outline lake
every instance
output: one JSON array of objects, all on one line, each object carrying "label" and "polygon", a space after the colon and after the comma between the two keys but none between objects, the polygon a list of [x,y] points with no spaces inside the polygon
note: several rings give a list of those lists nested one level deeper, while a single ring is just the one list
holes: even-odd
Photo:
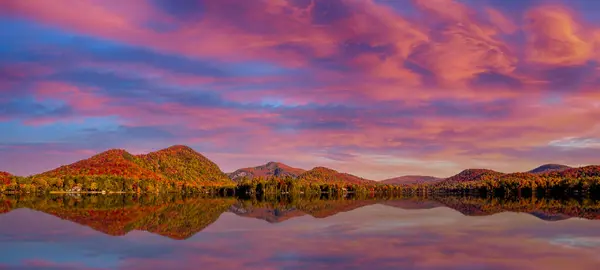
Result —
[{"label": "lake", "polygon": [[267,200],[213,197],[209,198],[174,196],[91,195],[0,196],[0,269],[600,269],[600,220],[600,202],[592,200],[531,198],[499,199],[465,197],[362,199],[285,198]]}]

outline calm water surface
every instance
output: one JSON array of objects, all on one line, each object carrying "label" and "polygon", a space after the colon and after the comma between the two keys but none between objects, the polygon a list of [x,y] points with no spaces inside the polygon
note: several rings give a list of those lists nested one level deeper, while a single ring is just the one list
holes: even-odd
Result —
[{"label": "calm water surface", "polygon": [[600,216],[596,203],[521,200],[509,203],[495,201],[455,199],[439,200],[321,200],[271,203],[246,201],[230,198],[133,198],[129,196],[78,197],[58,196],[38,198],[1,198],[0,219],[0,269],[600,269],[600,221],[593,219]]}]

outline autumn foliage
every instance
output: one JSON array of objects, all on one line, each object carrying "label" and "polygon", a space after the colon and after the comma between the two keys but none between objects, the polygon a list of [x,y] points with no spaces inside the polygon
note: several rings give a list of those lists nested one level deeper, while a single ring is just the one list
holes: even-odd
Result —
[{"label": "autumn foliage", "polygon": [[530,194],[535,193],[556,194],[576,194],[591,193],[596,194],[600,193],[600,166],[586,166],[586,167],[563,169],[565,170],[553,170],[543,173],[512,173],[506,174],[488,170],[465,170],[459,174],[432,185],[422,187],[433,192],[460,192],[475,191],[491,193],[500,193],[508,195],[519,195],[523,192]]},{"label": "autumn foliage", "polygon": [[[228,176],[212,161],[189,147],[181,145],[176,145],[168,148],[142,155],[133,155],[124,150],[114,149],[96,155],[90,158],[37,175],[26,177],[17,177],[0,171],[0,193],[61,192],[103,192],[152,193],[167,192],[200,193],[287,194],[297,193],[302,194],[413,194],[484,193],[515,195],[539,193],[550,194],[600,194],[600,166],[591,166],[575,168],[559,165],[548,164],[540,167],[533,172],[513,173],[503,173],[485,169],[467,169],[449,178],[432,181],[420,181],[393,183],[386,181],[378,182],[319,166],[307,171],[275,162],[270,162],[262,166],[241,169]],[[228,177],[237,178],[235,182]]]},{"label": "autumn foliage", "polygon": [[10,174],[6,172],[0,171],[0,184],[3,184],[8,185],[10,182],[13,176]]},{"label": "autumn foliage", "polygon": [[186,146],[173,146],[166,149],[142,155],[133,155],[122,149],[109,150],[72,164],[63,166],[41,174],[28,177],[19,177],[13,182],[4,181],[4,185],[0,185],[0,192],[29,192],[52,191],[87,192],[138,192],[190,191],[201,191],[227,188],[232,189],[235,184],[219,168],[215,163]]},{"label": "autumn foliage", "polygon": [[319,183],[330,183],[359,184],[375,184],[378,182],[371,180],[369,180],[345,173],[341,173],[335,170],[324,167],[316,167],[299,175],[299,180],[308,182]]},{"label": "autumn foliage", "polygon": [[188,184],[194,186],[201,186],[224,185],[231,184],[231,180],[221,171],[217,165],[205,157],[186,146],[173,146],[168,148],[147,154],[141,155],[132,155],[124,150],[110,150],[70,165],[60,167],[56,169],[42,174],[42,176],[54,177],[77,176],[96,176],[103,175],[124,177],[130,179],[141,179],[155,181],[171,182]]},{"label": "autumn foliage", "polygon": [[492,179],[499,178],[505,174],[491,170],[485,169],[467,169],[454,176],[448,178],[443,181],[446,182],[462,182],[481,181],[487,179]]},{"label": "autumn foliage", "polygon": [[141,166],[136,162],[139,158],[121,149],[113,149],[98,154],[88,159],[82,160],[72,164],[64,166],[58,168],[41,174],[40,176],[55,177],[59,178],[67,176],[97,176],[104,175],[117,176],[134,179],[150,179],[158,181],[164,181],[167,179],[162,175],[158,174]]},{"label": "autumn foliage", "polygon": [[233,184],[226,174],[222,172],[218,166],[210,160],[189,147],[180,145],[176,145],[171,147],[144,155],[135,156],[135,162],[141,167],[165,178],[174,181],[189,184],[193,186],[224,186]]}]

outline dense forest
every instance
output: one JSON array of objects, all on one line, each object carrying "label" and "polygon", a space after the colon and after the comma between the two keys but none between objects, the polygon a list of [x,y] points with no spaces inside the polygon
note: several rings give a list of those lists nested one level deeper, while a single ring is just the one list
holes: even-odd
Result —
[{"label": "dense forest", "polygon": [[488,170],[466,170],[457,175],[440,182],[430,185],[424,185],[419,187],[427,192],[440,193],[483,193],[508,196],[527,196],[543,194],[546,195],[578,195],[585,194],[600,195],[600,166],[587,166],[578,168],[570,168],[559,171],[550,171],[546,173],[515,173],[505,174]]},{"label": "dense forest", "polygon": [[379,196],[393,194],[491,194],[495,196],[521,196],[562,194],[579,195],[583,194],[600,195],[600,166],[591,166],[576,168],[552,164],[542,166],[529,172],[507,174],[485,169],[467,169],[449,178],[407,184],[399,183],[379,182],[362,178],[323,167],[318,167],[305,171],[279,163],[272,162],[258,167],[241,169],[228,176],[212,161],[187,146],[179,145],[142,155],[132,155],[124,150],[116,149],[104,152],[87,159],[46,172],[26,177],[14,176],[0,171],[0,193],[57,193],[61,192],[80,193],[182,193],[239,194],[327,194],[338,196],[345,194],[369,194]]},{"label": "dense forest", "polygon": [[12,175],[6,172],[0,171],[0,185],[8,185],[13,177]]}]

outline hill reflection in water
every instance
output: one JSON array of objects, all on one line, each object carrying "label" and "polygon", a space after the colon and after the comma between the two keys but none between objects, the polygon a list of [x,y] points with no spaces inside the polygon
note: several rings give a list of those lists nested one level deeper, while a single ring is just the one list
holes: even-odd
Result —
[{"label": "hill reflection in water", "polygon": [[600,202],[592,200],[533,198],[514,199],[459,197],[378,199],[374,198],[352,199],[284,198],[270,200],[210,197],[111,195],[57,195],[53,196],[1,196],[0,238],[0,268],[19,269],[197,269],[201,264],[203,269],[484,269],[592,269],[600,262],[595,254],[600,250],[600,222],[594,220],[600,217]]}]

